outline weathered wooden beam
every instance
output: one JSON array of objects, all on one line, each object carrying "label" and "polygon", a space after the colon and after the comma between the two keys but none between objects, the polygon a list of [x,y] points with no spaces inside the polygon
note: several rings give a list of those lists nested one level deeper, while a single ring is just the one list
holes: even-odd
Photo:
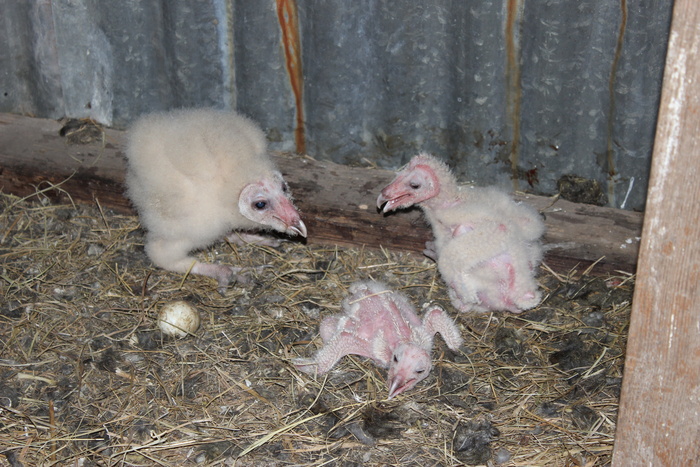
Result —
[{"label": "weathered wooden beam", "polygon": [[[61,125],[55,121],[0,113],[0,187],[3,191],[25,196],[53,185],[59,189],[47,191],[47,196],[60,196],[68,192],[74,200],[91,202],[96,198],[103,206],[130,213],[130,205],[123,196],[124,160],[123,154],[124,132],[106,129],[103,136],[88,144],[70,144],[59,133]],[[292,189],[309,231],[309,242],[345,245],[363,245],[420,252],[431,234],[417,209],[384,216],[378,213],[375,204],[380,189],[393,178],[393,173],[385,170],[349,167],[298,156],[278,155],[277,162]],[[548,265],[556,270],[565,271],[579,264],[579,271],[600,258],[605,257],[596,267],[596,271],[607,272],[618,269],[633,272],[635,267],[642,220],[640,213],[573,203],[564,200],[533,196],[518,197],[536,206],[546,217],[547,231],[545,238]]]},{"label": "weathered wooden beam", "polygon": [[700,4],[695,0],[677,0],[675,4],[656,134],[637,278],[635,289],[613,460],[613,466],[683,466],[698,465],[700,461],[700,186],[699,138],[700,128],[700,62],[696,59],[700,39]]}]

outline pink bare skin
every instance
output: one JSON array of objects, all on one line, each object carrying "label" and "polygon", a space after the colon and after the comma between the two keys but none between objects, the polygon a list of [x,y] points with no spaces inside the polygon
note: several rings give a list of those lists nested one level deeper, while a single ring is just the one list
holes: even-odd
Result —
[{"label": "pink bare skin", "polygon": [[307,373],[323,374],[330,370],[343,356],[351,354],[358,355],[372,359],[380,366],[388,369],[389,399],[410,389],[427,377],[432,367],[430,355],[434,334],[439,332],[451,350],[457,350],[463,342],[457,326],[440,307],[434,306],[428,309],[421,320],[410,303],[404,295],[387,289],[385,285],[374,281],[354,283],[350,288],[350,295],[343,300],[341,313],[327,317],[321,322],[320,333],[324,346],[311,358],[297,358],[292,361],[298,369]]},{"label": "pink bare skin", "polygon": [[461,187],[445,164],[427,154],[421,154],[413,158],[382,191],[377,200],[377,205],[384,213],[418,204],[423,211],[433,230],[434,240],[426,243],[425,255],[436,261],[440,273],[446,283],[453,306],[461,311],[485,311],[502,310],[517,313],[535,306],[540,302],[541,294],[535,277],[537,268],[542,258],[540,239],[544,231],[544,224],[536,211],[528,206],[516,203],[504,193],[494,188]]}]

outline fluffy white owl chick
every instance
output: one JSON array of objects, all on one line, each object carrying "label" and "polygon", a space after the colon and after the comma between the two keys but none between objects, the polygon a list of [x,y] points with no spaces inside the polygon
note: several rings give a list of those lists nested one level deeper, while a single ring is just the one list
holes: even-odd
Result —
[{"label": "fluffy white owl chick", "polygon": [[243,268],[200,262],[189,254],[194,250],[203,248],[226,236],[233,242],[250,241],[273,245],[279,241],[253,234],[249,231],[271,230],[306,237],[306,228],[293,204],[288,187],[267,153],[266,139],[261,129],[250,120],[233,112],[208,109],[184,109],[146,115],[137,120],[130,129],[128,138],[126,183],[128,196],[138,211],[141,223],[146,230],[145,250],[151,260],[159,267],[181,273],[189,271],[216,279],[221,293]]},{"label": "fluffy white owl chick", "polygon": [[377,205],[385,212],[417,205],[422,209],[432,228],[434,241],[426,243],[425,254],[437,262],[438,269],[447,285],[453,305],[461,311],[505,310],[517,313],[537,305],[542,297],[535,277],[537,267],[542,258],[540,239],[545,229],[543,221],[535,209],[528,205],[515,203],[507,194],[495,188],[480,188],[459,186],[454,176],[444,163],[427,154],[420,154],[413,159],[379,195]]}]

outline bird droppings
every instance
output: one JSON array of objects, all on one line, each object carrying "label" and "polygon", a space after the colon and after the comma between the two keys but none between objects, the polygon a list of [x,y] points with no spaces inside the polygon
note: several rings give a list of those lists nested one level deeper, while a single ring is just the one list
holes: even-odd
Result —
[{"label": "bird droppings", "polygon": [[16,389],[12,387],[8,386],[4,384],[0,384],[0,407],[11,408],[15,408],[19,406],[20,400],[20,392]]},{"label": "bird droppings", "polygon": [[591,204],[601,206],[606,205],[608,201],[607,196],[601,184],[597,181],[574,175],[563,175],[557,182],[557,186],[560,195],[563,199],[578,203]]},{"label": "bird droppings", "polygon": [[[538,278],[543,294],[541,305],[517,315],[504,312],[478,314],[456,313],[433,262],[413,254],[287,243],[277,247],[221,244],[197,254],[200,259],[250,267],[267,263],[273,267],[252,271],[250,283],[232,285],[221,297],[212,278],[174,273],[154,267],[143,252],[143,235],[135,216],[124,216],[93,206],[52,205],[36,198],[26,201],[7,195],[0,197],[0,465],[189,465],[484,465],[608,466],[611,458],[634,277],[625,273],[600,277],[580,271],[550,273],[544,264]],[[431,374],[411,390],[387,401],[386,371],[362,357],[346,356],[322,377],[313,378],[294,369],[292,359],[310,355],[322,345],[318,331],[321,320],[338,312],[350,285],[359,280],[378,280],[407,295],[413,304],[438,303],[454,319],[465,342],[457,351],[451,351],[438,333],[434,339]],[[200,330],[184,339],[170,339],[158,329],[157,316],[162,304],[179,300],[191,301],[200,311]]]},{"label": "bird droppings", "polygon": [[231,441],[216,441],[212,442],[206,443],[197,448],[198,452],[195,458],[195,462],[201,464],[207,462],[211,462],[223,457],[227,457],[236,454],[236,445]]},{"label": "bird droppings", "polygon": [[583,315],[581,319],[587,325],[593,328],[601,328],[604,324],[605,316],[603,312],[597,311],[592,311]]},{"label": "bird droppings", "polygon": [[395,407],[381,404],[366,406],[362,414],[363,421],[363,425],[367,433],[375,439],[387,440],[400,438],[404,432],[408,429],[416,418],[416,413],[410,409],[403,406]]},{"label": "bird droppings", "polygon": [[494,461],[497,465],[501,465],[505,464],[511,459],[511,455],[509,451],[508,450],[503,448],[498,448],[494,454]]},{"label": "bird droppings", "polygon": [[104,141],[105,137],[105,133],[101,125],[91,119],[67,119],[59,131],[59,135],[67,139],[68,144],[88,144],[97,141]]},{"label": "bird droppings", "polygon": [[579,373],[589,368],[593,363],[602,350],[602,346],[596,342],[585,342],[578,333],[573,333],[564,337],[563,344],[560,344],[563,348],[551,354],[550,358],[550,362],[557,365],[564,370],[571,370]]},{"label": "bird droppings", "polygon": [[526,349],[523,343],[523,338],[514,328],[499,328],[496,332],[493,341],[493,346],[496,353],[505,360],[512,360],[519,361],[523,356]]},{"label": "bird droppings", "polygon": [[581,430],[585,431],[588,430],[593,430],[599,419],[598,414],[591,408],[585,405],[574,405],[571,409],[571,418],[574,425]]},{"label": "bird droppings", "polygon": [[492,458],[491,443],[499,438],[501,432],[489,421],[483,420],[481,421],[470,421],[459,426],[456,431],[453,444],[453,448],[457,454],[457,458],[470,465],[484,464]]}]

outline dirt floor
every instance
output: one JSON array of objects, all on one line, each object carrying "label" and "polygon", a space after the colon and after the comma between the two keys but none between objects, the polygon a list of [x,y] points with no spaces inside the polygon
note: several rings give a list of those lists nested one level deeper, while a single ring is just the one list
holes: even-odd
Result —
[{"label": "dirt floor", "polygon": [[[118,215],[94,206],[53,205],[40,195],[24,200],[0,194],[0,466],[172,466],[403,465],[602,466],[610,463],[634,278],[628,273],[597,278],[594,270],[555,274],[543,266],[540,278],[545,298],[539,307],[524,313],[456,314],[432,261],[412,254],[286,243],[279,248],[220,244],[200,254],[203,259],[247,266],[271,265],[254,275],[251,283],[230,287],[222,297],[211,279],[177,274],[153,268],[143,251],[143,234],[135,217]],[[312,355],[319,346],[318,325],[322,317],[337,312],[351,282],[372,278],[407,293],[417,307],[431,301],[442,305],[456,320],[466,344],[456,353],[436,337],[433,373],[412,390],[387,401],[386,372],[361,357],[346,357],[327,375],[315,377],[297,371],[290,362],[293,357]],[[160,307],[173,300],[187,300],[198,308],[203,323],[195,334],[178,340],[162,335],[155,322]]]}]

